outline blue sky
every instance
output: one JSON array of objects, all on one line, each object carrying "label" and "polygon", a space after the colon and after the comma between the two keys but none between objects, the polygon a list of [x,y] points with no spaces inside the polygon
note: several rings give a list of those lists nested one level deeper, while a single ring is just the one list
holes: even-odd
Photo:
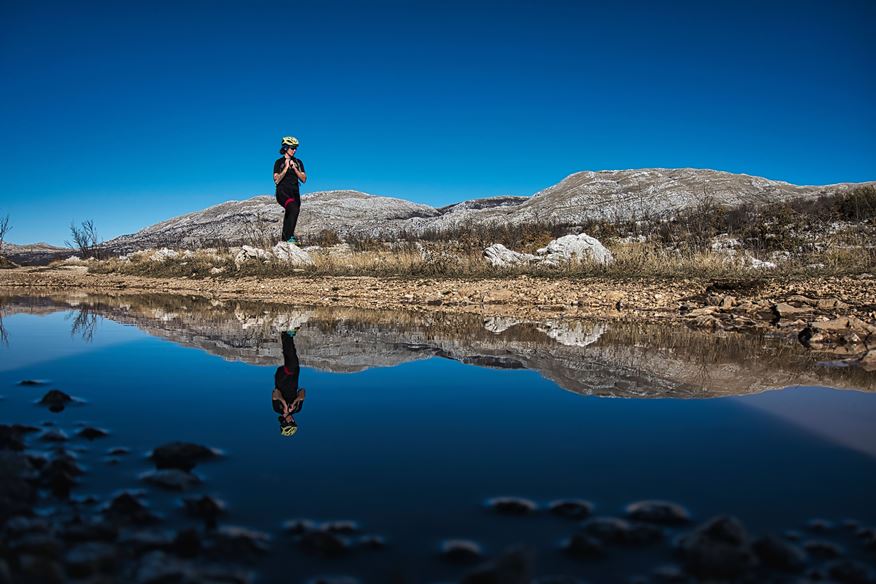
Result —
[{"label": "blue sky", "polygon": [[576,171],[644,167],[706,167],[807,184],[876,180],[876,44],[870,28],[876,19],[876,2],[625,2],[590,4],[583,2],[332,2],[218,2],[4,2],[0,11],[0,134],[0,216],[11,215],[10,242],[64,242],[71,220],[93,219],[104,239],[130,232],[167,218],[229,200],[274,192],[270,172],[282,134],[297,135],[310,178],[304,191],[346,188],[441,205],[469,198],[506,194],[529,195]]}]

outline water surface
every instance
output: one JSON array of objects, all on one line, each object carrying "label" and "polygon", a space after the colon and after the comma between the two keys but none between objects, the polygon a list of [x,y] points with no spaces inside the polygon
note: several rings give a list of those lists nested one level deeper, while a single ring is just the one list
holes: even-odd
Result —
[{"label": "water surface", "polygon": [[[3,298],[4,345],[0,351],[3,421],[36,424],[49,421],[73,433],[82,422],[109,428],[111,437],[91,443],[73,439],[90,471],[75,492],[105,497],[121,488],[144,487],[137,477],[150,467],[144,453],[167,441],[186,440],[222,449],[224,459],[196,467],[205,484],[191,492],[215,494],[229,503],[227,522],[272,533],[274,552],[256,564],[264,581],[302,581],[319,574],[352,574],[370,582],[448,580],[465,571],[442,561],[436,553],[442,539],[473,538],[491,556],[518,542],[534,550],[536,575],[564,573],[601,581],[619,581],[672,561],[664,546],[614,552],[601,562],[583,562],[565,556],[557,545],[575,530],[575,523],[541,512],[529,517],[501,517],[484,509],[485,499],[503,495],[526,497],[542,505],[559,498],[583,498],[595,503],[597,515],[623,516],[625,504],[642,499],[666,499],[684,504],[698,522],[724,512],[738,516],[754,535],[801,528],[813,517],[876,523],[872,495],[876,482],[876,377],[866,371],[820,367],[816,357],[784,341],[735,335],[719,336],[678,328],[561,320],[533,322],[428,313],[389,313],[226,302],[174,297],[60,295]],[[280,527],[291,518],[350,519],[387,540],[387,549],[330,559],[301,552]],[[290,376],[294,356],[300,362],[299,387],[306,391],[294,436],[284,436],[271,399],[278,377]],[[32,403],[54,386],[83,401],[55,415]],[[176,507],[179,496],[149,489],[146,498],[172,523],[186,521]],[[128,446],[134,454],[107,465],[106,448]],[[50,384],[35,388],[17,385],[21,379],[44,379]],[[858,543],[842,540],[853,553]]]}]

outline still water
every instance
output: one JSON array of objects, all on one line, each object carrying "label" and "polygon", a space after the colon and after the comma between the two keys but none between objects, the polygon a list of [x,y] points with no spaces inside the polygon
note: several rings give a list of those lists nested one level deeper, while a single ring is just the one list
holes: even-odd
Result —
[{"label": "still water", "polygon": [[[105,500],[122,489],[137,489],[170,527],[191,523],[179,509],[180,494],[147,486],[139,476],[152,467],[145,454],[161,444],[181,439],[219,449],[224,455],[193,470],[204,481],[185,494],[211,494],[229,505],[219,524],[245,526],[271,535],[271,551],[247,564],[261,582],[303,582],[323,574],[345,574],[366,582],[454,582],[468,569],[440,558],[440,544],[449,538],[477,541],[487,559],[518,543],[529,549],[533,577],[561,573],[594,582],[622,582],[678,560],[671,554],[671,538],[718,514],[734,514],[753,536],[795,530],[808,540],[807,521],[822,517],[836,525],[830,536],[848,555],[870,561],[860,542],[840,527],[845,519],[867,526],[876,523],[876,373],[824,366],[814,356],[781,340],[699,333],[678,328],[570,321],[524,322],[499,318],[318,309],[166,297],[59,295],[1,298],[3,343],[0,347],[0,422],[60,426],[87,470],[73,494]],[[551,500],[574,498],[593,502],[595,516],[624,517],[627,503],[656,498],[682,504],[694,519],[688,527],[667,529],[664,544],[608,551],[601,560],[581,560],[562,552],[560,543],[577,530],[577,523],[544,511]],[[290,519],[356,521],[362,533],[385,538],[384,550],[356,549],[336,557],[304,551],[282,527]],[[484,505],[497,495],[532,499],[541,509],[522,517],[502,516]],[[34,403],[50,388],[60,389],[78,400],[56,414]],[[108,429],[109,437],[89,442],[74,435],[83,424]],[[108,449],[127,447],[131,455],[110,457]],[[45,385],[19,386],[24,379],[45,381]],[[294,411],[282,417],[284,400]]]}]

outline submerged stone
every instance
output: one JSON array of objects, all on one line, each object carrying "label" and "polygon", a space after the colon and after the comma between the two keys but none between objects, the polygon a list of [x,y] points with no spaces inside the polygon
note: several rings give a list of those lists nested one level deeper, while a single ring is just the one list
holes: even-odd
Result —
[{"label": "submerged stone", "polygon": [[770,535],[756,539],[753,543],[752,547],[761,563],[771,568],[789,572],[800,572],[804,569],[806,561],[806,554],[798,547],[776,536]]},{"label": "submerged stone", "polygon": [[460,584],[532,584],[532,554],[529,550],[522,548],[515,548],[505,552],[494,560],[480,565],[469,572],[460,580]]},{"label": "submerged stone", "polygon": [[382,536],[375,534],[367,534],[358,538],[355,543],[357,548],[371,550],[380,550],[385,548],[387,544],[385,540]]},{"label": "submerged stone", "polygon": [[68,440],[69,436],[62,430],[58,428],[50,428],[42,434],[39,438],[41,441],[54,442],[64,442]]},{"label": "submerged stone", "polygon": [[64,562],[69,575],[75,578],[83,578],[112,570],[116,564],[118,552],[115,546],[107,543],[99,542],[81,543],[67,551]]},{"label": "submerged stone", "polygon": [[112,499],[112,500],[103,511],[104,515],[113,520],[122,522],[142,525],[156,522],[158,519],[135,495],[129,492],[123,492]]},{"label": "submerged stone", "polygon": [[103,429],[89,426],[87,426],[78,431],[77,435],[88,440],[94,440],[99,438],[103,438],[109,435],[109,432]]},{"label": "submerged stone", "polygon": [[458,563],[472,563],[483,558],[483,553],[480,545],[470,540],[452,539],[441,542],[440,551],[441,558],[449,562]]},{"label": "submerged stone", "polygon": [[858,561],[846,559],[842,559],[828,563],[825,568],[830,578],[843,584],[870,584],[874,581],[872,569],[865,563]]},{"label": "submerged stone", "polygon": [[690,521],[690,516],[687,510],[681,506],[671,502],[655,500],[647,500],[633,503],[628,506],[626,510],[629,517],[634,520],[665,525],[682,525]]},{"label": "submerged stone", "polygon": [[601,540],[593,536],[583,533],[579,533],[572,536],[563,542],[561,546],[564,552],[573,557],[587,559],[602,557],[605,553],[605,549]]},{"label": "submerged stone", "polygon": [[283,529],[290,534],[299,535],[310,531],[314,531],[318,529],[316,523],[307,519],[290,519],[283,523]]},{"label": "submerged stone", "polygon": [[809,540],[804,543],[803,546],[807,553],[808,553],[814,557],[825,559],[832,559],[841,557],[845,553],[842,547],[832,542],[825,540]]},{"label": "submerged stone", "polygon": [[349,546],[348,542],[345,538],[338,534],[320,530],[303,532],[297,540],[299,546],[306,551],[313,552],[328,556],[333,556],[343,554],[349,550]]},{"label": "submerged stone", "polygon": [[578,499],[566,499],[553,501],[548,505],[548,509],[552,514],[571,519],[583,519],[589,516],[592,512],[593,508],[593,504],[587,501]]},{"label": "submerged stone", "polygon": [[267,553],[270,548],[270,536],[265,533],[239,526],[224,526],[210,533],[210,551],[218,557],[225,558],[246,558]]},{"label": "submerged stone", "polygon": [[23,386],[31,386],[29,387],[46,385],[48,382],[44,380],[32,379],[24,379],[19,382],[18,385]]},{"label": "submerged stone", "polygon": [[215,526],[217,520],[225,511],[226,506],[224,502],[207,495],[185,498],[182,500],[182,504],[187,514],[202,520],[210,527]]},{"label": "submerged stone", "polygon": [[497,497],[488,500],[486,504],[488,508],[497,513],[505,515],[517,515],[519,516],[533,514],[537,509],[537,505],[532,501],[524,498],[516,497]]},{"label": "submerged stone", "polygon": [[40,400],[38,404],[48,407],[51,412],[59,412],[63,410],[65,406],[72,401],[72,397],[67,394],[66,393],[56,389],[49,390]]},{"label": "submerged stone", "polygon": [[180,491],[196,486],[202,482],[200,478],[192,473],[175,468],[166,468],[161,470],[149,471],[140,475],[141,480],[158,487],[169,490]]},{"label": "submerged stone", "polygon": [[719,516],[701,525],[693,532],[679,538],[679,551],[689,573],[700,578],[729,579],[736,578],[744,574],[754,565],[755,561],[746,530],[739,520],[730,516]]},{"label": "submerged stone", "polygon": [[124,456],[130,454],[130,449],[123,447],[115,447],[107,450],[107,454],[111,456]]},{"label": "submerged stone", "polygon": [[201,462],[216,458],[218,454],[216,451],[205,446],[186,442],[173,442],[160,446],[153,450],[149,457],[158,469],[178,469],[184,471],[189,471]]},{"label": "submerged stone", "polygon": [[354,521],[350,520],[337,520],[324,523],[319,527],[324,531],[344,535],[350,535],[358,533],[361,531],[358,524]]}]

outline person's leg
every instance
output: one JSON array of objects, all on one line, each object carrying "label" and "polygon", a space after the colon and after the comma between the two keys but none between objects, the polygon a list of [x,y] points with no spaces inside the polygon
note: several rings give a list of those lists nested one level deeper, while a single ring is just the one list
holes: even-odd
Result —
[{"label": "person's leg", "polygon": [[285,211],[282,234],[282,241],[288,241],[294,235],[300,210],[300,203],[296,201],[290,203],[286,206]]}]

